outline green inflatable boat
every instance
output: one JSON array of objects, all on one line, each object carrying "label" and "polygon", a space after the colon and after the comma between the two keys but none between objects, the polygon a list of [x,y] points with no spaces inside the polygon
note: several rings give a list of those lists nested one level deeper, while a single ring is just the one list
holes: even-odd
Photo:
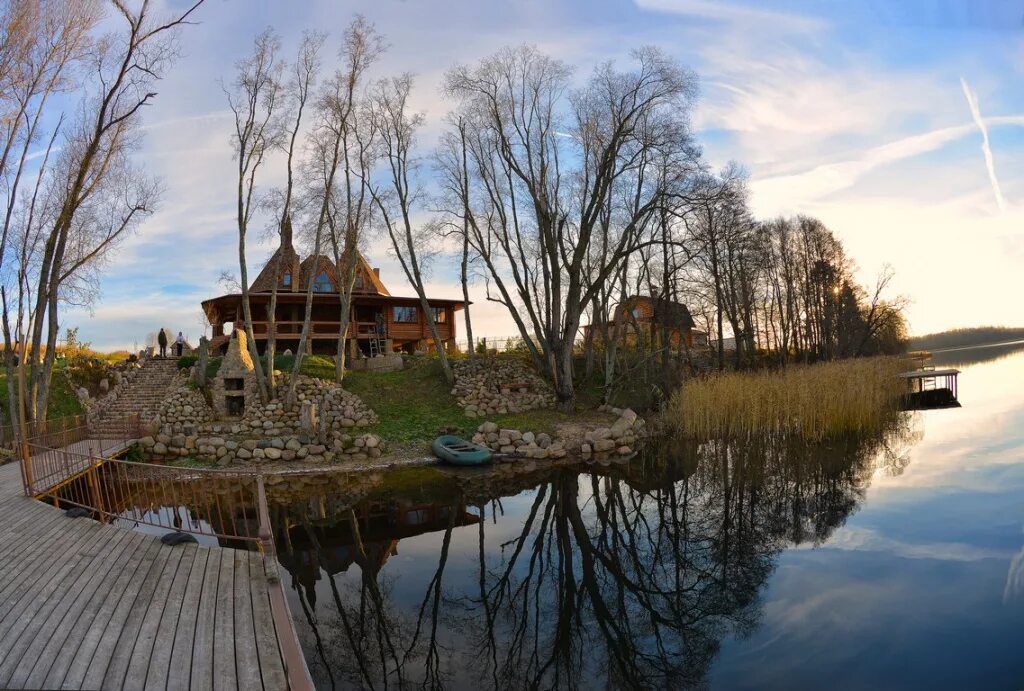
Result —
[{"label": "green inflatable boat", "polygon": [[493,454],[491,449],[468,441],[452,435],[443,435],[432,441],[432,450],[435,456],[449,464],[464,466],[473,466],[486,464],[491,462]]}]

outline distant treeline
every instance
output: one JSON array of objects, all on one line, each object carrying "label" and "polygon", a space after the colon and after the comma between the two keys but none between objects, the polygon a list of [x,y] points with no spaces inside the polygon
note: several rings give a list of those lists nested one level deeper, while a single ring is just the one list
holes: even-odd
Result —
[{"label": "distant treeline", "polygon": [[908,350],[933,350],[989,344],[1021,339],[1024,339],[1024,327],[1010,328],[1012,327],[982,326],[983,327],[963,328],[912,337],[908,341]]}]

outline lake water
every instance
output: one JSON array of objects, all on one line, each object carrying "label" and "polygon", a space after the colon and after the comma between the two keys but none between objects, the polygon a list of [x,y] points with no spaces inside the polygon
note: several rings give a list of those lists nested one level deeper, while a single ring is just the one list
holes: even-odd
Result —
[{"label": "lake water", "polygon": [[428,470],[378,476],[298,497],[273,512],[286,584],[306,657],[319,688],[760,688],[900,689],[905,688],[1024,688],[1024,350],[1017,347],[938,354],[935,363],[960,365],[960,408],[906,414],[888,431],[822,446],[717,444],[661,450],[625,465],[503,469],[488,473],[444,473]]}]

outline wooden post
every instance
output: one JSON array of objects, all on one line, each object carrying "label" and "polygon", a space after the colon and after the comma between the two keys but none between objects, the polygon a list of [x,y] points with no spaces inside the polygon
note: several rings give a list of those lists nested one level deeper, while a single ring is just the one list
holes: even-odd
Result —
[{"label": "wooden post", "polygon": [[268,583],[268,591],[278,644],[285,667],[289,688],[293,691],[314,691],[314,687],[294,629],[285,594],[279,578],[273,536],[266,497],[264,479],[262,475],[258,475],[256,480],[259,523],[258,537],[263,555],[264,567]]}]

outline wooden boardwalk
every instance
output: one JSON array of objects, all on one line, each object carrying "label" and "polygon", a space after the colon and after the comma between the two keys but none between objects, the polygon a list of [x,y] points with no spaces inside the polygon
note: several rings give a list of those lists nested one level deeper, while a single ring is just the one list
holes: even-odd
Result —
[{"label": "wooden boardwalk", "polygon": [[60,510],[24,496],[18,463],[0,466],[0,688],[139,689],[284,689],[288,686],[271,608],[268,581],[260,553],[196,545],[166,546],[155,536],[105,525],[87,518],[69,518]]}]

